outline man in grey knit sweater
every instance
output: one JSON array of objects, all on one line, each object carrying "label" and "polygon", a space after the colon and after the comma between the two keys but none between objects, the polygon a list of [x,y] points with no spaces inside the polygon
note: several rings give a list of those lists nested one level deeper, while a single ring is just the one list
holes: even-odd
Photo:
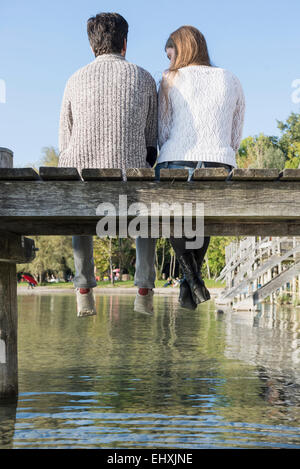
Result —
[{"label": "man in grey knit sweater", "polygon": [[[128,24],[122,16],[115,13],[102,13],[88,19],[87,30],[90,44],[95,56],[94,60],[74,73],[69,79],[66,85],[61,108],[59,134],[59,167],[76,167],[80,173],[83,168],[121,168],[124,179],[126,168],[140,168],[153,166],[156,160],[157,144],[157,93],[155,81],[147,71],[125,59],[127,46]],[[72,240],[76,275],[74,281],[77,298],[77,316],[96,314],[94,297],[92,289],[96,284],[94,273],[93,244],[93,236],[73,236]]]}]

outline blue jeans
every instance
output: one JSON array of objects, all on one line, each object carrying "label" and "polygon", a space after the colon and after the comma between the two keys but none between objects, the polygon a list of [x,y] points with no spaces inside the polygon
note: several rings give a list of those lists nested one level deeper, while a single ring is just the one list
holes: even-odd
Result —
[{"label": "blue jeans", "polygon": [[[155,262],[156,238],[144,238],[138,237],[136,240],[136,269],[134,281],[135,285],[141,288],[154,288],[156,275]],[[199,161],[200,162],[178,161],[168,161],[166,162],[158,163],[155,168],[155,179],[159,181],[161,169],[189,169],[188,181],[191,181],[195,168],[218,167],[224,167],[228,170],[228,174],[232,170],[233,166],[223,163]],[[178,238],[170,237],[170,242],[178,258],[187,250],[185,249],[187,238]],[[207,236],[203,239],[202,247],[197,250],[197,261],[198,265],[202,265],[206,252],[209,246],[210,238],[211,237]]]},{"label": "blue jeans", "polygon": [[97,286],[94,271],[93,243],[93,235],[73,235],[72,238],[72,243],[74,259],[75,269],[75,276],[73,281],[75,288],[92,288]]}]

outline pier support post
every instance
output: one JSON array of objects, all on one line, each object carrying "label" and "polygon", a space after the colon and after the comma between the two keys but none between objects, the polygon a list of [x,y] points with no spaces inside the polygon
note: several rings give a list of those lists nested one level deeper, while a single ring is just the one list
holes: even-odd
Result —
[{"label": "pier support post", "polygon": [[0,147],[0,168],[13,168],[13,152],[10,150],[6,148]]},{"label": "pier support post", "polygon": [[18,391],[17,329],[17,283],[16,264],[23,263],[30,263],[35,257],[35,253],[36,249],[33,240],[22,236],[11,233],[1,233],[0,238],[0,399],[11,398],[17,395]]},{"label": "pier support post", "polygon": [[[35,257],[35,248],[34,241],[23,236],[12,233],[1,232],[0,235],[0,399],[7,399],[16,398],[18,391],[18,359],[17,340],[18,326],[17,297],[17,279],[16,264],[31,262]],[[13,168],[13,151],[0,147],[0,168]]]},{"label": "pier support post", "polygon": [[11,398],[17,395],[18,391],[18,370],[17,347],[17,288],[16,263],[0,262],[0,398]]}]

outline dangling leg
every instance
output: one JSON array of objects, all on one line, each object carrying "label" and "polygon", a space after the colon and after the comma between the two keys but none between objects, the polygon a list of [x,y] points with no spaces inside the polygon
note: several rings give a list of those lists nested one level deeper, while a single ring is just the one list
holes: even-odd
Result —
[{"label": "dangling leg", "polygon": [[89,235],[77,235],[72,237],[72,243],[74,259],[75,269],[74,285],[76,290],[77,308],[77,316],[79,317],[96,315],[95,300],[93,290],[97,285],[94,273],[93,242],[93,237]]},{"label": "dangling leg", "polygon": [[[183,238],[179,239],[171,237],[170,241],[178,259],[180,265],[184,274],[184,279],[181,285],[181,289],[179,299],[181,305],[190,309],[195,309],[196,305],[210,299],[210,295],[201,276],[201,268],[210,239],[204,238],[204,242],[202,247],[195,250],[186,248],[186,241],[195,241],[195,238],[191,239]],[[189,293],[188,287],[190,291]]]},{"label": "dangling leg", "polygon": [[156,271],[155,270],[155,260],[156,238],[148,238],[136,237],[136,269],[134,283],[138,288],[138,290],[134,305],[134,311],[149,314],[153,313],[153,296],[154,294],[153,289],[155,286]]}]

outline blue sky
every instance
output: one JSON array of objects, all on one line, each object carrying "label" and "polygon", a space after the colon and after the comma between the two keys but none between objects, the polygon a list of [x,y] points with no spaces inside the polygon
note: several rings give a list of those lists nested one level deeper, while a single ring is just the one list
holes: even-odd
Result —
[{"label": "blue sky", "polygon": [[0,0],[0,84],[6,84],[6,101],[0,103],[0,146],[11,148],[14,152],[14,167],[38,163],[44,146],[58,146],[58,126],[61,101],[65,84],[71,74],[94,58],[90,49],[86,32],[86,22],[89,17],[101,11],[116,11],[123,15],[129,23],[129,30],[127,59],[147,69],[158,81],[162,72],[168,65],[164,50],[164,44],[170,33],[181,25],[188,24],[195,26],[205,35],[211,59],[215,65],[229,69],[239,77],[244,89],[246,100],[246,113],[243,137],[264,133],[268,135],[280,135],[276,120],[285,120],[292,111],[300,113],[300,104],[292,102],[292,81],[300,78],[300,0],[253,0],[249,1],[233,0],[212,0],[208,1],[185,0],[117,1],[39,0]]}]

